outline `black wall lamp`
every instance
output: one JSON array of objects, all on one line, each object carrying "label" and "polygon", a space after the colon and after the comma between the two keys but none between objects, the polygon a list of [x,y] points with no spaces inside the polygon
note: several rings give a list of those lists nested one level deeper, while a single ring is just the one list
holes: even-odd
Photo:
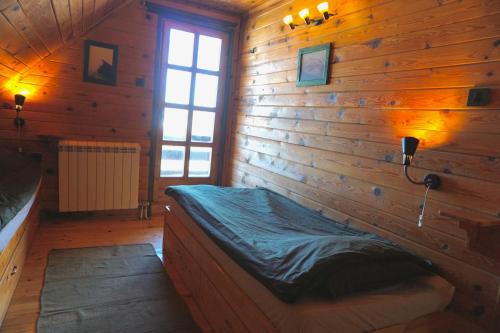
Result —
[{"label": "black wall lamp", "polygon": [[[309,9],[307,8],[302,9],[299,13],[299,15],[306,25],[310,25],[311,23],[314,25],[320,25],[326,20],[337,14],[335,13],[329,13],[329,3],[325,1],[317,5],[317,9],[322,15],[322,17],[315,18],[311,18],[310,15]],[[301,26],[305,24],[295,24],[293,20],[293,15],[288,15],[283,18],[283,22],[287,25],[293,30],[298,26]]]},{"label": "black wall lamp", "polygon": [[24,127],[25,123],[25,120],[19,116],[19,115],[23,108],[24,103],[26,99],[25,95],[17,94],[15,96],[15,101],[16,117],[14,120],[14,124],[16,128],[20,128]]},{"label": "black wall lamp", "polygon": [[423,181],[416,181],[411,178],[408,174],[408,168],[410,165],[419,143],[418,139],[414,137],[403,137],[402,140],[403,165],[406,178],[412,183],[418,185],[425,185],[426,190],[417,225],[420,228],[422,228],[424,219],[425,210],[428,194],[429,189],[438,189],[441,184],[441,180],[439,176],[435,174],[430,174],[426,175]]},{"label": "black wall lamp", "polygon": [[424,185],[428,188],[433,189],[439,188],[441,184],[441,180],[439,176],[435,174],[430,174],[426,175],[423,181],[416,181],[411,178],[408,174],[408,168],[417,149],[419,142],[418,138],[412,137],[403,137],[402,140],[403,165],[406,178],[412,183],[418,185]]}]

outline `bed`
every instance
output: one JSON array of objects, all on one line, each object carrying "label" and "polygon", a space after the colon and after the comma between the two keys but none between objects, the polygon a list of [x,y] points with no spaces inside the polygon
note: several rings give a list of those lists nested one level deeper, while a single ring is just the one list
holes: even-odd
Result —
[{"label": "bed", "polygon": [[[272,288],[272,283],[267,282],[248,267],[248,260],[228,251],[223,242],[208,231],[200,220],[199,210],[208,211],[210,216],[217,216],[217,212],[209,209],[219,205],[230,206],[230,211],[247,211],[248,207],[259,205],[276,206],[275,202],[270,205],[257,196],[231,206],[238,194],[227,188],[229,201],[212,189],[204,192],[203,187],[199,187],[194,196],[206,203],[194,209],[173,188],[166,192],[171,196],[165,219],[164,245],[167,270],[171,269],[178,273],[207,320],[216,331],[245,332],[343,332],[347,333],[370,332],[410,332],[414,330],[432,332],[445,331],[448,323],[444,310],[450,302],[454,292],[454,287],[436,274],[424,274],[402,282],[363,292],[357,292],[334,298],[326,298],[323,294],[311,293],[288,299]],[[298,205],[290,210],[294,215],[309,214],[322,223],[326,220],[318,214]],[[278,195],[264,189],[250,190],[246,189],[237,191],[264,191],[265,196],[273,197]],[[277,214],[290,219],[284,210]],[[306,284],[311,283],[311,279],[306,279]],[[278,200],[286,202],[286,197]],[[232,235],[230,239],[239,238]]]},{"label": "bed", "polygon": [[0,147],[0,326],[3,320],[20,275],[31,239],[38,224],[39,214],[39,192],[41,181],[41,160],[39,156],[21,153],[14,149]]}]

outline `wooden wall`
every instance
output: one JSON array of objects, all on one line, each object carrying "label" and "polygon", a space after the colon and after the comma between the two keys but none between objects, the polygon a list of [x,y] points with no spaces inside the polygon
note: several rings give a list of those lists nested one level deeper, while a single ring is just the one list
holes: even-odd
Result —
[{"label": "wooden wall", "polygon": [[[500,219],[500,2],[495,0],[346,0],[330,1],[339,14],[320,26],[292,31],[280,21],[286,14],[293,14],[298,23],[298,11],[307,6],[313,13],[319,0],[295,0],[253,10],[242,27],[238,113],[234,134],[235,146],[233,160],[232,184],[236,186],[265,186],[341,222],[372,231],[395,241],[436,263],[446,278],[457,287],[453,308],[470,322],[477,323],[493,332],[500,315],[500,262],[467,248],[467,235],[457,221],[440,217],[438,211],[452,211],[459,215],[488,220]],[[298,88],[295,84],[298,48],[332,42],[330,85]],[[442,177],[443,185],[439,191],[431,191],[423,229],[416,228],[425,187],[410,184],[402,173],[400,139],[408,134],[423,139],[409,173],[418,178],[432,171]],[[492,102],[486,107],[466,107],[468,89],[478,86],[492,87]],[[456,323],[457,331],[472,332],[466,325]]]},{"label": "wooden wall", "polygon": [[[140,166],[140,200],[146,200],[147,194],[149,161],[150,131],[152,118],[154,70],[156,47],[157,15],[148,12],[139,0],[134,0],[130,4],[114,13],[84,36],[60,48],[43,60],[35,64],[19,78],[15,89],[28,91],[27,100],[21,116],[26,119],[26,126],[20,138],[17,137],[13,121],[16,112],[11,109],[0,109],[0,144],[19,145],[30,151],[39,151],[44,154],[45,172],[45,181],[42,194],[42,206],[44,210],[57,211],[58,204],[57,165],[57,139],[64,139],[118,141],[137,142],[142,146]],[[83,64],[83,46],[85,38],[119,45],[118,76],[116,87],[82,82]],[[226,18],[226,14],[213,11],[209,12],[199,8],[165,0],[158,0],[157,3],[218,18]],[[14,91],[13,87],[2,85],[0,89],[0,106],[12,106]],[[144,80],[145,86],[136,86],[137,78]]]},{"label": "wooden wall", "polygon": [[87,32],[112,12],[131,1],[113,0],[2,0],[0,6],[0,85],[8,83],[12,86],[20,75],[27,72],[37,62],[51,54],[63,45]]}]

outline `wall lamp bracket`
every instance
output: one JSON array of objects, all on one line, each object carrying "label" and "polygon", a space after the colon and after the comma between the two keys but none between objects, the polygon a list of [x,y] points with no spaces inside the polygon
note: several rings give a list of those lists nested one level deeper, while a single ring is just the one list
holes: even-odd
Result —
[{"label": "wall lamp bracket", "polygon": [[293,17],[292,15],[288,15],[283,18],[283,22],[287,25],[293,30],[297,27],[302,26],[312,26],[310,25],[317,26],[323,24],[325,21],[334,16],[337,15],[337,11],[330,13],[328,7],[329,7],[328,2],[323,2],[317,5],[317,11],[321,14],[321,17],[316,17],[312,18],[310,15],[309,9],[307,8],[302,9],[298,14],[304,23],[302,24],[298,24],[294,23]]},{"label": "wall lamp bracket", "polygon": [[23,109],[24,101],[25,103],[26,98],[25,96],[20,94],[16,94],[15,97],[15,103],[16,117],[14,120],[14,126],[19,129],[25,126],[25,121],[24,119],[20,117],[20,113]]},{"label": "wall lamp bracket", "polygon": [[439,176],[435,174],[429,174],[425,176],[423,181],[416,181],[411,178],[408,173],[408,165],[404,165],[404,170],[406,178],[412,183],[416,185],[425,185],[425,186],[430,188],[431,189],[437,189],[441,186],[441,181]]},{"label": "wall lamp bracket", "polygon": [[412,183],[418,185],[424,185],[428,188],[433,189],[438,189],[441,185],[441,180],[439,176],[435,174],[429,174],[425,176],[423,181],[416,181],[409,176],[408,171],[412,159],[417,149],[419,142],[418,138],[410,137],[403,137],[402,140],[403,162],[403,166],[405,175],[408,180]]}]

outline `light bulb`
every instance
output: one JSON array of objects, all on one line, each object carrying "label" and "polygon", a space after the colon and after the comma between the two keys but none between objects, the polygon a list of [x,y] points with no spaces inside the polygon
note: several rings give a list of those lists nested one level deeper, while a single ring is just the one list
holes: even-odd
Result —
[{"label": "light bulb", "polygon": [[330,16],[329,11],[328,13],[329,7],[329,6],[328,2],[323,2],[317,5],[317,7],[318,11],[322,14],[325,20],[327,20]]},{"label": "light bulb", "polygon": [[293,23],[293,19],[292,15],[288,15],[283,18],[283,22],[289,26],[292,30],[295,29],[295,24]]},{"label": "light bulb", "polygon": [[308,8],[304,8],[299,12],[299,16],[307,23],[305,24],[309,24],[310,22],[309,16],[310,16],[309,10]]},{"label": "light bulb", "polygon": [[318,11],[323,14],[329,10],[329,6],[328,2],[323,2],[317,5],[317,7]]},{"label": "light bulb", "polygon": [[288,15],[283,18],[283,22],[288,25],[290,25],[290,23],[293,23],[293,19],[292,15]]}]

